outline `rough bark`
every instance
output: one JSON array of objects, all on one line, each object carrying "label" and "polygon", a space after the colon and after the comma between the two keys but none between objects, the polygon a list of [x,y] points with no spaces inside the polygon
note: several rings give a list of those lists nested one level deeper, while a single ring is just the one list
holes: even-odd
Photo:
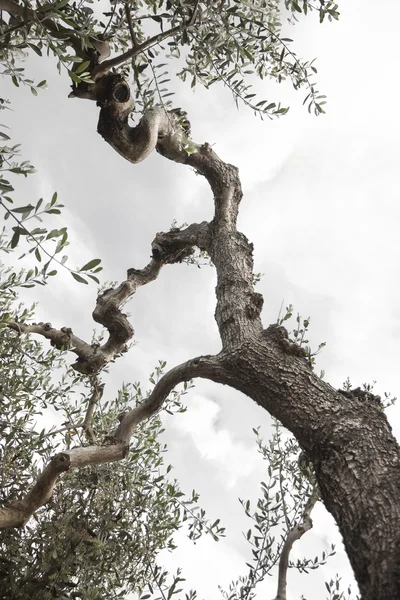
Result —
[{"label": "rough bark", "polygon": [[[103,362],[122,349],[133,329],[120,311],[121,303],[134,293],[137,286],[154,279],[163,263],[176,262],[191,253],[194,245],[208,252],[217,270],[217,302],[215,315],[223,348],[217,357],[199,357],[173,369],[162,378],[144,404],[126,415],[110,438],[111,446],[75,449],[68,453],[71,468],[103,460],[108,452],[113,453],[109,461],[122,458],[136,424],[156,412],[176,384],[197,377],[205,377],[241,391],[281,421],[295,436],[314,467],[322,500],[337,522],[362,595],[363,600],[394,600],[400,597],[400,451],[378,397],[356,390],[349,394],[336,390],[316,376],[298,346],[289,340],[285,329],[275,325],[264,329],[260,316],[263,300],[254,290],[252,244],[235,228],[242,192],[237,168],[222,161],[207,144],[194,146],[195,152],[186,152],[187,131],[178,115],[157,108],[147,112],[137,127],[131,128],[127,122],[132,106],[128,85],[120,78],[105,75],[97,101],[100,106],[99,132],[113,148],[133,164],[142,160],[154,149],[170,160],[191,166],[208,180],[214,196],[215,214],[211,223],[193,224],[184,230],[158,234],[153,243],[153,260],[143,271],[129,270],[127,280],[116,289],[103,293],[94,314],[94,319],[107,327],[110,338],[100,350]],[[70,349],[89,364],[89,357],[78,352],[78,343]],[[102,310],[103,300],[110,310]]]},{"label": "rough bark", "polygon": [[[149,144],[143,153],[147,154],[157,135],[156,149],[166,158],[192,166],[207,179],[214,194],[215,216],[208,228],[208,232],[196,245],[209,253],[217,271],[217,304],[215,313],[223,348],[218,358],[218,369],[209,375],[209,379],[230,385],[246,394],[280,420],[296,437],[300,445],[314,465],[318,484],[324,504],[337,521],[363,598],[367,600],[392,600],[400,597],[400,451],[378,398],[366,393],[342,394],[318,378],[313,372],[297,346],[288,340],[284,329],[273,326],[263,330],[260,316],[263,300],[253,289],[252,245],[236,229],[238,209],[242,194],[237,168],[222,162],[206,144],[192,154],[185,153],[181,130],[175,135],[176,125],[162,109],[145,116],[138,128],[130,128],[127,122],[127,97],[122,104],[114,97],[109,97],[100,113],[99,132],[119,153],[132,162],[137,162],[145,141]],[[138,156],[132,148],[136,136],[141,137]],[[147,127],[154,132],[149,135]]]}]

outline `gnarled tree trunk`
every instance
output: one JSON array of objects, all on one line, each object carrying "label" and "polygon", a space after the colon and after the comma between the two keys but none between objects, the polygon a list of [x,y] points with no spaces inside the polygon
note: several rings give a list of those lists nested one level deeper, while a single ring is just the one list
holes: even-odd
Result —
[{"label": "gnarled tree trunk", "polygon": [[[136,424],[156,411],[174,386],[195,377],[202,377],[228,385],[244,393],[277,418],[293,433],[314,467],[323,502],[338,524],[363,600],[395,600],[400,598],[400,449],[393,436],[379,398],[358,389],[350,393],[336,390],[316,376],[300,348],[288,339],[285,328],[274,325],[264,329],[261,319],[263,297],[254,291],[252,246],[236,227],[239,206],[242,194],[237,168],[221,161],[208,145],[192,145],[188,152],[187,126],[179,115],[157,108],[148,111],[135,129],[127,125],[132,106],[128,85],[120,78],[106,73],[89,93],[100,105],[99,131],[108,143],[130,162],[137,163],[155,149],[168,159],[191,166],[209,182],[214,197],[215,213],[212,222],[191,225],[183,230],[157,234],[153,244],[153,259],[144,270],[130,269],[125,282],[115,289],[107,290],[98,300],[94,318],[107,327],[110,337],[106,344],[92,352],[90,346],[75,336],[73,350],[78,356],[77,370],[94,372],[115,357],[133,334],[132,328],[120,311],[121,304],[134,293],[137,287],[154,279],[163,265],[176,262],[191,254],[195,246],[209,253],[217,272],[217,302],[215,315],[223,347],[218,355],[198,357],[174,368],[161,379],[143,405],[124,416],[111,437],[112,446],[81,448],[67,452],[71,469],[88,463],[122,459]],[[42,500],[36,498],[36,505],[19,505],[20,521],[13,520],[6,510],[0,511],[0,526],[15,526],[25,521]],[[52,328],[45,336],[54,341],[59,333]],[[43,494],[43,504],[49,495]]]}]

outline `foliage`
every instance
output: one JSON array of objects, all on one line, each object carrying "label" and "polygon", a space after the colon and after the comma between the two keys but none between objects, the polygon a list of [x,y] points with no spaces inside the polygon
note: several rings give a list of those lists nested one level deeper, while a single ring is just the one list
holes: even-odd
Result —
[{"label": "foliage", "polygon": [[[318,500],[318,492],[312,467],[308,466],[306,475],[299,460],[300,450],[296,440],[285,431],[278,421],[274,421],[275,431],[267,444],[260,438],[259,429],[254,429],[258,450],[266,464],[266,481],[261,482],[261,490],[254,509],[249,500],[239,500],[247,516],[251,522],[251,526],[244,536],[251,549],[252,562],[246,563],[248,573],[231,582],[227,591],[219,588],[223,600],[254,600],[257,596],[257,586],[269,576],[273,576],[272,582],[276,580],[283,548],[290,532],[298,525],[302,523],[302,514],[311,499],[314,503]],[[186,600],[196,600],[198,596],[195,590],[185,591],[186,581],[180,568],[174,575],[157,565],[152,569],[151,578],[139,600],[161,600],[174,597]],[[289,567],[306,574],[326,564],[330,557],[335,554],[335,548],[332,544],[329,549],[311,558],[306,557],[289,562]],[[325,582],[325,587],[329,594],[325,600],[351,600],[351,588],[347,588],[347,593],[341,590],[340,577],[336,575],[334,580]],[[354,600],[360,600],[357,595]]]},{"label": "foliage", "polygon": [[[295,439],[284,432],[279,422],[275,421],[275,430],[269,442],[265,444],[259,434],[259,429],[254,429],[259,453],[266,462],[268,478],[261,483],[260,495],[253,509],[250,500],[240,500],[246,515],[253,524],[245,534],[245,538],[251,547],[252,563],[246,563],[249,572],[230,584],[228,592],[221,590],[224,600],[251,600],[256,598],[256,587],[268,576],[276,573],[287,536],[301,519],[302,514],[308,501],[313,497],[318,498],[318,490],[311,470],[309,478],[303,475],[299,466],[299,447]],[[330,550],[312,559],[306,558],[289,563],[289,567],[294,567],[301,572],[307,572],[318,568],[326,563],[327,559],[335,553],[333,545]]]},{"label": "foliage", "polygon": [[[341,590],[341,578],[336,574],[334,579],[332,579],[329,581],[325,582],[325,586],[329,594],[326,600],[352,600],[352,590],[350,584],[346,590]],[[356,595],[356,600],[360,600],[360,596]]]},{"label": "foliage", "polygon": [[[44,4],[23,2],[9,19],[0,19],[0,57],[3,75],[11,77],[14,86],[27,85],[35,96],[47,81],[36,83],[26,75],[21,62],[31,51],[41,57],[44,51],[56,57],[58,71],[65,69],[74,85],[92,83],[93,56],[99,53],[99,42],[106,41],[117,54],[112,67],[133,80],[136,110],[141,111],[158,103],[170,107],[172,91],[170,73],[174,63],[179,65],[178,77],[194,87],[200,83],[207,88],[220,82],[231,91],[236,104],[241,102],[262,117],[283,116],[289,109],[267,99],[259,100],[251,85],[258,79],[291,82],[295,89],[305,88],[307,109],[318,115],[324,112],[325,96],[319,93],[313,80],[317,71],[314,62],[298,59],[291,39],[282,35],[286,19],[293,24],[303,15],[316,12],[320,22],[339,18],[338,7],[333,1],[317,0],[316,5],[305,0],[268,1],[248,0],[213,1],[143,0],[134,4],[123,0],[114,0],[104,13],[91,1],[58,0]],[[181,571],[172,576],[155,562],[158,552],[164,548],[174,550],[173,534],[184,525],[190,539],[196,540],[206,531],[217,541],[225,532],[218,519],[211,524],[198,504],[198,493],[185,497],[176,481],[167,478],[172,466],[165,466],[162,455],[166,449],[158,440],[163,428],[158,415],[137,428],[134,446],[125,461],[68,472],[63,478],[62,487],[56,487],[52,502],[43,507],[25,529],[1,532],[0,574],[3,598],[81,598],[86,600],[123,597],[134,590],[144,598],[168,598],[183,594]],[[0,354],[3,365],[0,413],[2,473],[1,500],[7,503],[20,497],[55,451],[89,443],[82,425],[92,392],[99,384],[98,379],[78,376],[67,369],[62,354],[54,350],[44,352],[40,344],[28,336],[20,337],[6,327],[9,321],[29,321],[34,311],[15,304],[17,288],[46,283],[56,272],[53,262],[67,268],[77,282],[88,283],[86,276],[98,283],[99,259],[93,259],[77,270],[66,267],[67,255],[57,256],[69,245],[67,228],[27,227],[28,221],[59,214],[62,207],[55,192],[50,201],[11,208],[14,175],[31,175],[35,170],[28,161],[16,162],[19,145],[0,147],[0,203],[7,219],[14,221],[12,239],[0,249],[10,254],[24,239],[30,248],[21,256],[32,255],[41,266],[17,273],[3,268],[0,274]],[[225,600],[248,600],[255,598],[256,586],[277,569],[287,537],[299,521],[311,498],[316,503],[318,492],[312,468],[299,462],[299,447],[276,423],[273,438],[265,445],[255,428],[258,450],[267,462],[267,480],[261,483],[261,493],[254,509],[248,500],[240,500],[252,525],[245,535],[253,556],[246,575],[232,582],[227,592],[220,590]],[[143,393],[140,384],[124,385],[115,399],[99,403],[93,418],[94,439],[104,443],[118,418],[128,409],[143,402],[150,392]],[[306,338],[310,320],[297,317],[291,340],[303,347],[311,366],[324,343],[313,353]],[[318,556],[290,562],[289,566],[306,573],[323,565],[334,552],[334,547]],[[164,409],[171,414],[185,410],[180,399],[190,386],[186,385],[180,392],[172,392]],[[331,600],[345,599],[337,578],[325,584]],[[154,386],[166,363],[159,363],[149,380]],[[47,418],[57,418],[61,427],[46,427]],[[294,307],[288,306],[280,326],[292,316]],[[7,144],[10,138],[1,125],[0,138]],[[201,254],[190,260],[200,266],[199,260],[208,258]],[[193,600],[198,596],[192,589],[184,598]],[[7,102],[0,98],[0,108],[7,108]],[[262,274],[254,274],[255,284]]]},{"label": "foliage", "polygon": [[[314,368],[315,364],[315,358],[326,345],[326,342],[321,342],[318,346],[317,350],[313,351],[309,345],[309,341],[306,337],[309,331],[310,321],[310,317],[303,319],[298,312],[296,318],[296,326],[289,334],[289,339],[294,342],[302,348],[303,348],[306,357],[311,367]],[[290,303],[285,309],[285,313],[283,317],[281,317],[282,306],[278,316],[277,323],[278,325],[282,325],[290,320],[293,316],[294,308]],[[325,372],[322,370],[320,373],[321,380],[324,376]]]},{"label": "foliage", "polygon": [[[289,109],[267,99],[258,99],[256,93],[252,91],[252,81],[258,79],[271,79],[279,83],[288,80],[296,89],[305,88],[307,93],[304,103],[317,115],[324,112],[325,96],[318,92],[314,79],[317,72],[314,59],[310,61],[299,59],[293,47],[293,40],[282,33],[286,22],[295,23],[301,15],[318,14],[320,22],[339,18],[338,5],[332,1],[318,0],[315,4],[306,0],[286,0],[283,6],[278,0],[263,2],[252,0],[229,0],[224,2],[212,0],[159,0],[143,0],[134,4],[123,0],[113,0],[109,9],[102,12],[89,0],[80,2],[61,0],[44,4],[30,2],[24,14],[22,9],[0,25],[0,60],[4,66],[3,74],[10,76],[15,85],[27,84],[34,93],[46,83],[42,81],[36,87],[32,80],[26,78],[20,62],[31,50],[41,57],[44,51],[56,57],[59,71],[66,69],[73,83],[91,82],[90,61],[100,41],[107,40],[112,49],[119,54],[120,60],[114,59],[112,64],[133,80],[137,110],[141,112],[156,103],[170,106],[172,91],[170,72],[178,65],[178,77],[193,87],[200,84],[207,88],[220,82],[230,90],[236,103],[242,102],[257,114],[270,117],[284,115]],[[36,14],[27,9],[36,8]]]},{"label": "foliage", "polygon": [[[99,284],[97,275],[102,269],[100,259],[93,259],[79,268],[73,269],[66,265],[69,257],[65,254],[59,257],[69,244],[67,227],[49,229],[42,224],[44,216],[55,215],[60,215],[63,205],[58,202],[57,191],[53,194],[51,200],[44,204],[41,197],[34,205],[30,204],[11,208],[14,203],[12,196],[14,188],[9,179],[6,179],[5,174],[10,178],[16,175],[22,175],[26,177],[36,171],[28,161],[16,162],[15,158],[19,155],[20,145],[16,145],[0,147],[0,205],[4,212],[5,220],[9,219],[16,224],[12,228],[13,234],[7,247],[3,245],[1,249],[5,252],[15,249],[23,239],[29,248],[19,258],[23,258],[27,255],[33,257],[40,266],[35,265],[23,273],[20,272],[16,285],[27,288],[32,287],[36,284],[42,285],[48,282],[48,278],[56,275],[57,271],[54,267],[54,263],[68,270],[74,279],[81,283],[88,283],[87,277]],[[17,277],[16,273],[9,273],[7,286],[14,286],[13,280]],[[28,224],[30,220],[38,221],[41,225],[30,229]],[[9,142],[10,138],[5,132],[0,130],[0,138]]]},{"label": "foliage", "polygon": [[[61,486],[55,488],[52,501],[37,512],[34,520],[21,530],[2,530],[0,537],[0,597],[17,599],[80,598],[87,600],[110,597],[124,597],[128,591],[140,591],[154,568],[157,554],[163,548],[174,549],[173,534],[184,525],[190,539],[197,540],[205,531],[217,540],[224,532],[217,522],[210,524],[198,503],[198,495],[194,490],[188,498],[182,493],[177,482],[168,478],[172,467],[164,465],[163,454],[167,449],[158,439],[162,429],[160,418],[156,416],[137,429],[132,450],[124,461],[72,471],[64,476]],[[2,363],[0,416],[1,504],[6,505],[24,495],[52,454],[74,445],[89,445],[81,426],[92,387],[98,383],[67,370],[63,355],[53,349],[44,351],[38,341],[3,328],[0,338],[0,354]],[[141,385],[124,385],[116,397],[99,405],[92,426],[97,440],[103,443],[121,413],[143,400]],[[23,281],[19,273],[14,279],[14,288],[0,286],[0,313],[4,327],[4,320],[30,321],[35,307],[28,309],[17,303],[15,286]],[[190,385],[172,393],[165,408],[171,415],[184,410],[181,399]],[[10,278],[10,269],[0,266],[0,280],[2,284]],[[160,363],[150,378],[153,386],[166,363]],[[47,424],[56,420],[59,426]]]}]

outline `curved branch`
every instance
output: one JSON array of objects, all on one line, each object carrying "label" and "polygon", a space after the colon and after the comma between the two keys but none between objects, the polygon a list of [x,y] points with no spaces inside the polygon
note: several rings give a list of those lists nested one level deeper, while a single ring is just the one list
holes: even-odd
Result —
[{"label": "curved branch", "polygon": [[126,414],[112,437],[119,443],[127,443],[131,437],[134,430],[138,423],[150,417],[159,411],[168,395],[179,383],[185,382],[198,377],[220,382],[224,382],[224,369],[222,361],[219,356],[201,356],[187,361],[173,368],[161,378],[154,388],[151,394],[142,404]]},{"label": "curved branch", "polygon": [[[134,163],[144,159],[154,149],[170,160],[191,166],[208,180],[214,196],[215,214],[202,240],[217,271],[217,305],[215,315],[223,347],[223,369],[216,376],[212,368],[203,375],[185,363],[180,374],[172,372],[166,376],[140,410],[125,417],[116,433],[116,439],[126,441],[139,418],[147,416],[162,403],[162,384],[168,389],[182,377],[204,376],[229,385],[251,398],[277,418],[294,434],[314,465],[321,496],[327,508],[337,520],[362,593],[369,600],[382,600],[399,596],[399,582],[395,575],[400,539],[400,513],[397,499],[400,482],[400,452],[378,398],[346,398],[316,376],[298,346],[282,336],[284,330],[274,327],[263,330],[260,316],[264,298],[253,289],[253,246],[236,228],[238,209],[242,194],[238,170],[220,159],[207,144],[200,146],[189,141],[187,131],[177,116],[159,107],[146,112],[136,128],[129,127],[128,120],[132,106],[128,84],[121,78],[109,86],[111,75],[102,79],[105,92],[98,100],[100,107],[99,132],[111,146],[125,158]],[[163,256],[163,239],[156,239],[153,249]],[[292,543],[298,532],[291,534],[287,547]],[[166,248],[173,237],[166,238]],[[376,519],[378,509],[382,518]]]},{"label": "curved branch", "polygon": [[24,526],[30,517],[39,507],[48,502],[51,497],[54,486],[60,474],[67,471],[70,467],[70,456],[66,453],[62,453],[55,455],[39,476],[36,483],[24,499],[14,502],[10,507],[0,509],[0,528],[19,527]]},{"label": "curved branch", "polygon": [[313,524],[310,515],[319,497],[318,491],[316,487],[312,492],[311,495],[306,504],[299,523],[296,524],[287,534],[282,550],[279,562],[278,587],[276,596],[274,600],[286,600],[287,598],[286,592],[287,584],[287,572],[289,564],[289,556],[295,541],[299,540],[304,534],[312,528]]},{"label": "curved branch", "polygon": [[129,442],[137,425],[142,421],[150,417],[159,411],[168,395],[176,385],[197,377],[206,377],[216,381],[223,380],[223,367],[218,357],[208,356],[200,356],[172,369],[160,379],[147,400],[124,416],[114,434],[109,436],[109,440],[115,442],[110,445],[81,447],[76,447],[69,451],[55,455],[39,476],[31,491],[22,499],[12,503],[9,507],[0,509],[0,528],[19,527],[24,526],[35,511],[48,502],[51,497],[54,487],[60,475],[69,470],[86,466],[121,460],[126,457],[129,447]]},{"label": "curved branch", "polygon": [[109,334],[107,341],[103,345],[90,344],[75,335],[70,328],[64,327],[56,329],[49,323],[35,323],[31,324],[12,322],[8,323],[8,328],[17,331],[19,335],[32,333],[40,335],[50,341],[51,345],[61,350],[67,350],[77,354],[78,360],[72,365],[75,370],[84,374],[93,374],[100,371],[118,356],[127,351],[127,344],[134,335],[134,330],[126,315],[122,312],[121,308],[135,293],[138,288],[156,279],[163,265],[181,262],[194,252],[193,245],[203,249],[208,249],[210,245],[209,238],[210,234],[208,222],[200,224],[194,224],[181,231],[172,231],[164,233],[158,233],[152,244],[152,253],[153,257],[147,266],[140,270],[133,268],[128,269],[126,280],[116,287],[105,290],[97,297],[96,306],[92,314],[94,321],[104,326]]},{"label": "curved branch", "polygon": [[21,527],[25,525],[34,512],[50,500],[55,485],[60,475],[68,470],[96,464],[106,463],[123,459],[126,456],[128,449],[126,445],[121,443],[108,446],[98,446],[78,447],[66,452],[55,455],[39,476],[31,491],[30,490],[24,498],[13,503],[8,507],[0,509],[0,528]]},{"label": "curved branch", "polygon": [[206,248],[218,273],[216,318],[224,348],[233,348],[252,336],[259,337],[263,331],[260,316],[263,303],[262,297],[254,291],[252,246],[243,234],[237,232],[236,226],[239,207],[242,196],[241,184],[237,168],[222,161],[207,143],[201,145],[193,143],[189,138],[189,126],[184,113],[168,112],[161,106],[146,111],[137,127],[131,127],[128,120],[132,109],[132,103],[129,85],[122,77],[110,74],[100,80],[104,87],[102,95],[97,99],[101,107],[97,131],[124,158],[135,164],[145,159],[154,149],[169,160],[190,166],[207,179],[214,195],[215,215],[209,230],[209,238]]},{"label": "curved branch", "polygon": [[102,82],[106,79],[106,84],[108,88],[105,93],[105,98],[97,99],[102,107],[99,115],[98,132],[116,151],[129,161],[135,164],[144,160],[157,146],[162,139],[164,144],[168,144],[169,151],[177,162],[185,162],[187,157],[184,147],[188,142],[188,138],[180,124],[179,117],[173,113],[168,113],[162,106],[146,111],[137,127],[132,127],[127,123],[133,108],[129,86],[120,76],[108,75]]},{"label": "curved branch", "polygon": [[75,370],[84,374],[92,374],[98,372],[119,355],[127,351],[127,342],[134,336],[134,330],[127,317],[121,310],[121,306],[136,292],[137,288],[154,280],[157,276],[162,266],[168,261],[168,256],[163,260],[153,258],[143,270],[129,269],[127,279],[115,288],[111,288],[105,291],[97,297],[96,306],[93,312],[93,319],[102,325],[108,330],[109,336],[107,340],[103,345],[89,344],[74,334],[70,328],[64,327],[60,329],[53,328],[50,323],[31,324],[11,322],[7,326],[21,334],[36,333],[50,340],[51,345],[61,350],[69,350],[78,356],[77,362],[72,365]]}]

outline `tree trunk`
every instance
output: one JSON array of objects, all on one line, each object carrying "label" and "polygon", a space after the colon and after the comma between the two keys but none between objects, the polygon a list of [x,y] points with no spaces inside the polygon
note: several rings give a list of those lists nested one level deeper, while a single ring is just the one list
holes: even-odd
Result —
[{"label": "tree trunk", "polygon": [[345,396],[320,380],[311,370],[304,359],[286,353],[276,335],[276,327],[272,326],[263,332],[261,339],[251,341],[225,358],[226,383],[246,394],[279,420],[293,433],[313,464],[324,505],[336,520],[344,540],[344,545],[355,574],[363,600],[392,600],[400,598],[400,452],[379,400],[370,394],[357,392],[353,395]]},{"label": "tree trunk", "polygon": [[[238,170],[220,159],[207,144],[197,145],[187,138],[188,127],[182,125],[182,117],[160,107],[147,111],[136,128],[129,127],[128,119],[132,106],[128,85],[118,76],[106,75],[98,86],[100,111],[99,132],[114,149],[132,163],[140,162],[154,149],[170,160],[190,166],[207,179],[214,196],[215,214],[211,223],[192,224],[186,229],[157,234],[153,244],[153,259],[144,270],[129,269],[126,282],[104,293],[101,299],[113,306],[113,318],[104,321],[114,345],[119,350],[118,342],[132,335],[131,327],[124,316],[118,317],[121,306],[134,292],[137,287],[155,278],[163,265],[177,262],[192,252],[194,245],[208,253],[217,271],[217,302],[215,315],[222,343],[220,355],[192,359],[168,372],[157,384],[149,398],[138,408],[125,415],[110,439],[114,446],[77,449],[68,453],[72,466],[101,462],[108,452],[114,461],[123,458],[135,425],[159,409],[170,391],[179,383],[199,376],[231,386],[254,400],[293,433],[314,467],[323,502],[338,524],[363,600],[400,600],[400,449],[392,433],[379,398],[359,389],[348,392],[336,390],[315,375],[302,349],[289,339],[285,328],[275,325],[264,329],[261,320],[262,296],[254,291],[252,245],[235,227],[242,194]],[[91,354],[80,339],[82,349],[74,348],[82,363],[90,362]],[[115,355],[102,349],[105,362]],[[45,335],[55,337],[59,333],[51,328]],[[93,362],[89,364],[92,373],[98,367]],[[117,341],[114,323],[118,316]],[[79,462],[75,455],[79,450],[82,455]]]}]

